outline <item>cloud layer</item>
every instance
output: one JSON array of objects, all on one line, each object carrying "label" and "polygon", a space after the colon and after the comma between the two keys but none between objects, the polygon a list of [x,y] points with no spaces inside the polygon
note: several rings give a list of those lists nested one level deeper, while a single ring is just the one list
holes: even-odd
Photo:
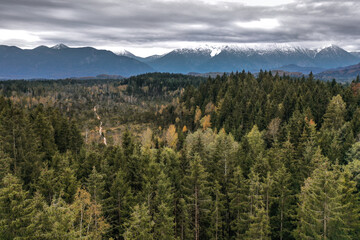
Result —
[{"label": "cloud layer", "polygon": [[17,45],[24,47],[34,47],[40,44],[50,45],[62,42],[71,46],[92,46],[116,50],[126,48],[144,55],[153,51],[158,51],[204,43],[215,44],[262,43],[262,42],[293,43],[310,47],[316,47],[323,44],[334,43],[351,50],[360,50],[360,33],[359,29],[360,19],[360,2],[356,0],[348,1],[322,0],[315,1],[309,0],[284,0],[266,1],[265,5],[260,1],[255,0],[248,6],[245,1],[240,0],[236,1],[206,0],[200,1],[186,0],[49,0],[0,0],[0,44]]}]

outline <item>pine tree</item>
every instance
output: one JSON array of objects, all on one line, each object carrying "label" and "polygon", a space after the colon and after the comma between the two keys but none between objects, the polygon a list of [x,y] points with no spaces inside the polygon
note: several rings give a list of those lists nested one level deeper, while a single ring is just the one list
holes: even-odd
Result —
[{"label": "pine tree", "polygon": [[49,205],[52,201],[54,197],[59,197],[61,189],[61,185],[59,181],[58,176],[56,176],[54,169],[50,169],[46,168],[44,170],[43,168],[38,179],[35,185],[36,190],[40,192],[46,199],[46,200]]},{"label": "pine tree", "polygon": [[291,234],[290,235],[292,224],[293,207],[291,204],[294,200],[293,194],[291,190],[291,174],[287,170],[283,163],[282,165],[274,174],[274,196],[275,194],[274,204],[276,208],[276,213],[270,220],[273,229],[272,233],[274,239],[278,239],[282,240],[285,239],[289,239]]},{"label": "pine tree", "polygon": [[325,114],[324,115],[324,122],[322,128],[327,129],[333,129],[337,130],[341,128],[344,123],[344,120],[346,112],[346,103],[345,103],[340,95],[338,95],[333,97],[329,103]]},{"label": "pine tree", "polygon": [[173,208],[174,217],[175,225],[174,223],[175,231],[175,238],[181,235],[181,222],[180,217],[181,219],[183,211],[181,208],[180,200],[183,196],[183,186],[182,184],[184,175],[181,164],[180,159],[180,155],[172,149],[168,148],[163,148],[160,154],[160,162],[164,165],[163,170],[165,174],[169,179],[173,193],[172,210]]},{"label": "pine tree", "polygon": [[202,160],[198,154],[194,154],[196,155],[190,160],[190,167],[186,178],[188,194],[187,197],[188,202],[192,216],[193,221],[192,228],[194,231],[194,239],[199,240],[201,235],[205,234],[203,231],[202,224],[203,220],[207,218],[209,208],[210,200],[207,178],[208,174],[206,173],[205,169],[202,164]]},{"label": "pine tree", "polygon": [[246,136],[248,142],[250,146],[251,152],[254,154],[255,158],[262,154],[265,149],[265,143],[263,139],[263,134],[261,133],[256,125],[254,125],[252,129]]},{"label": "pine tree", "polygon": [[147,165],[146,161],[150,156],[142,155],[138,148],[134,139],[130,132],[128,130],[123,134],[122,143],[122,147],[124,155],[124,161],[123,166],[126,170],[127,176],[127,180],[130,184],[131,189],[137,194],[142,189],[143,185],[144,169],[146,169],[146,165]]},{"label": "pine tree", "polygon": [[76,238],[75,232],[73,227],[74,221],[74,217],[73,213],[68,205],[61,198],[53,199],[49,207],[43,199],[39,194],[35,194],[34,198],[32,199],[33,205],[37,206],[37,213],[32,219],[32,223],[35,227],[34,234],[33,232],[29,238],[33,237],[33,239],[41,239],[70,240]]},{"label": "pine tree", "polygon": [[19,239],[30,236],[33,230],[33,227],[31,223],[32,218],[34,215],[34,209],[31,203],[31,199],[28,198],[28,193],[22,189],[22,185],[19,179],[12,175],[8,174],[3,178],[0,191],[0,239],[8,240],[19,238]]},{"label": "pine tree", "polygon": [[145,203],[140,205],[136,205],[133,209],[133,212],[128,220],[125,224],[125,228],[126,228],[124,235],[123,235],[125,240],[133,240],[146,239],[150,240],[154,239],[153,235],[151,232],[154,223],[151,219],[151,216],[148,208]]},{"label": "pine tree", "polygon": [[177,235],[179,236],[181,240],[190,239],[188,238],[192,239],[194,237],[193,234],[192,230],[194,230],[190,227],[191,223],[191,213],[189,210],[188,205],[185,199],[184,198],[180,198],[179,200],[178,207],[178,211],[176,216],[177,222],[178,231]]},{"label": "pine tree", "polygon": [[249,217],[249,226],[245,234],[245,239],[251,240],[256,239],[270,239],[270,225],[268,212],[266,210],[263,197],[263,185],[260,181],[259,175],[253,171],[252,171],[249,177],[249,195],[248,197],[250,202]]},{"label": "pine tree", "polygon": [[[343,186],[344,184],[342,203],[345,207],[343,211],[346,212],[345,217],[345,224],[349,229],[349,234],[352,239],[358,239],[360,236],[360,220],[359,193],[357,187],[357,183],[350,169],[346,166],[342,173],[344,177]],[[339,171],[339,165],[337,170]]]},{"label": "pine tree", "polygon": [[248,226],[248,201],[247,203],[248,189],[247,182],[244,177],[241,169],[238,165],[235,170],[233,176],[230,180],[229,188],[230,208],[230,212],[232,215],[231,228],[235,235],[236,239],[243,239],[244,234]]},{"label": "pine tree", "polygon": [[64,200],[68,203],[69,203],[73,202],[75,194],[78,188],[78,182],[75,175],[74,170],[69,167],[65,167],[61,172],[58,178],[59,181],[60,194]]},{"label": "pine tree", "polygon": [[[12,164],[12,162],[13,160],[7,156],[4,152],[0,150],[0,185],[2,181],[2,180],[6,175],[10,173],[10,167]],[[1,184],[0,186],[1,188]]]},{"label": "pine tree", "polygon": [[245,137],[243,141],[241,152],[244,155],[242,161],[241,167],[244,172],[245,176],[250,173],[250,169],[253,165],[257,165],[258,170],[262,170],[266,173],[269,167],[268,164],[268,159],[264,156],[265,148],[265,143],[263,138],[263,134],[261,133],[256,125],[254,125],[252,129]]},{"label": "pine tree", "polygon": [[346,162],[349,163],[355,160],[360,160],[360,142],[356,142],[356,144],[355,142],[347,152],[346,155]]},{"label": "pine tree", "polygon": [[33,126],[35,134],[39,137],[40,143],[40,151],[45,154],[44,155],[44,160],[50,160],[51,158],[54,154],[57,149],[54,138],[54,130],[52,125],[49,119],[45,117],[44,109],[43,109],[42,105],[40,105],[35,109],[35,113]]},{"label": "pine tree", "polygon": [[113,227],[112,232],[112,236],[122,236],[125,230],[124,227],[124,221],[129,217],[131,212],[131,208],[133,204],[133,196],[129,184],[126,180],[125,176],[126,176],[122,169],[119,169],[113,182],[111,188],[110,186],[109,198],[104,201],[104,208],[109,220]]},{"label": "pine tree", "polygon": [[225,239],[224,238],[223,234],[222,234],[225,223],[224,218],[225,209],[224,202],[224,194],[222,194],[220,185],[215,179],[215,182],[213,186],[211,186],[210,190],[211,194],[213,197],[211,209],[211,225],[210,232],[211,230],[211,235],[210,239],[216,240],[223,239]]},{"label": "pine tree", "polygon": [[263,178],[263,184],[262,189],[263,187],[263,196],[265,207],[266,212],[269,216],[271,202],[272,198],[274,181],[273,177],[270,172],[267,172],[267,174],[265,178]]},{"label": "pine tree", "polygon": [[345,206],[342,201],[343,197],[343,177],[335,171],[330,170],[328,159],[319,165],[314,171],[310,177],[306,180],[304,185],[301,189],[301,193],[299,197],[298,222],[298,226],[295,232],[296,239],[350,239],[348,227],[345,224],[346,215]]},{"label": "pine tree", "polygon": [[227,181],[228,177],[233,170],[235,159],[235,155],[238,149],[238,144],[234,140],[231,134],[227,135],[223,128],[216,136],[215,141],[209,146],[210,152],[210,158],[211,160],[207,162],[207,168],[209,172],[210,176],[209,180],[213,181],[217,180],[223,187]]},{"label": "pine tree", "polygon": [[174,239],[174,227],[173,200],[174,202],[173,195],[173,190],[170,183],[169,178],[165,175],[163,171],[160,171],[158,178],[158,183],[157,181],[154,203],[156,205],[156,209],[153,217],[154,225],[154,239],[162,239],[164,240],[169,239]]},{"label": "pine tree", "polygon": [[92,200],[96,202],[94,203],[101,203],[102,199],[103,200],[104,193],[104,188],[105,184],[104,177],[102,174],[97,171],[95,166],[94,165],[91,173],[88,178],[86,184],[88,192],[92,195],[91,196]]}]

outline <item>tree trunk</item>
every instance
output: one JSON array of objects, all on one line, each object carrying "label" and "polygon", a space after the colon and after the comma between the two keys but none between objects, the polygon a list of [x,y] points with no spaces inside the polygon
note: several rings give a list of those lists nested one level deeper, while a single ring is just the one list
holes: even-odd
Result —
[{"label": "tree trunk", "polygon": [[80,239],[82,239],[82,226],[83,220],[84,210],[82,204],[81,205],[81,212],[80,227],[80,237],[79,235]]},{"label": "tree trunk", "polygon": [[198,199],[198,188],[199,187],[195,186],[195,240],[199,240],[199,216]]},{"label": "tree trunk", "polygon": [[283,213],[284,199],[282,195],[281,200],[281,205],[280,212],[281,210],[280,215],[281,219],[280,220],[280,240],[284,239],[283,238]]},{"label": "tree trunk", "polygon": [[120,227],[121,219],[121,200],[120,193],[118,193],[118,217],[119,225]]}]

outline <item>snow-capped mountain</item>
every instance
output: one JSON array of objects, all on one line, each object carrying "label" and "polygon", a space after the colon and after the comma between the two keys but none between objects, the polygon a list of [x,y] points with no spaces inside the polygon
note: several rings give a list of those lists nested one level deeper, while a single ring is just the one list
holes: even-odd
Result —
[{"label": "snow-capped mountain", "polygon": [[52,47],[42,46],[32,49],[21,49],[17,47],[0,46],[0,78],[59,78],[93,76],[101,74],[129,76],[147,72],[155,72],[190,73],[227,72],[244,70],[253,72],[257,72],[261,69],[266,70],[281,70],[295,72],[301,72],[307,74],[311,71],[315,73],[321,72],[327,69],[335,68],[358,64],[360,60],[357,54],[348,52],[338,46],[332,45],[316,50],[285,44],[230,45],[220,46],[212,46],[206,45],[195,48],[185,48],[177,49],[163,55],[156,55],[145,58],[139,57],[126,50],[116,53],[89,47],[75,48],[69,47],[63,44],[59,44]]},{"label": "snow-capped mountain", "polygon": [[338,46],[335,45],[331,45],[331,46],[324,48],[317,52],[314,59],[317,66],[327,68],[333,68],[346,66],[360,62],[359,61],[359,59],[350,53],[346,51]]},{"label": "snow-capped mountain", "polygon": [[137,56],[130,52],[124,49],[116,52],[114,53],[120,56],[124,56],[134,58],[138,57]]},{"label": "snow-capped mountain", "polygon": [[61,43],[54,46],[50,48],[58,50],[64,49],[66,49],[70,48],[66,45]]},{"label": "snow-capped mountain", "polygon": [[352,54],[337,46],[333,45],[317,50],[315,50],[287,44],[259,44],[255,45],[237,45],[215,46],[203,46],[196,48],[187,48],[177,49],[159,58],[146,62],[156,70],[164,72],[178,72],[182,73],[195,72],[223,72],[240,71],[244,69],[247,71],[258,71],[261,69],[280,69],[284,66],[292,65],[299,67],[299,70],[305,71],[312,70],[316,72],[323,69],[345,66],[358,63],[360,59]]},{"label": "snow-capped mountain", "polygon": [[155,60],[165,55],[154,55],[146,57],[141,57],[137,56],[130,52],[124,49],[125,50],[118,51],[115,53],[119,56],[124,56],[135,59],[141,62],[147,63]]}]

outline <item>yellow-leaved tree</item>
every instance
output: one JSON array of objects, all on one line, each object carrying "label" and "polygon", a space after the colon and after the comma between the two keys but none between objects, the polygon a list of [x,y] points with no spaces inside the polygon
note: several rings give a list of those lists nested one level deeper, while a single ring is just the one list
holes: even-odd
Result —
[{"label": "yellow-leaved tree", "polygon": [[211,117],[209,114],[205,116],[200,120],[200,122],[203,128],[203,130],[205,130],[210,127],[211,127]]},{"label": "yellow-leaved tree", "polygon": [[168,147],[172,148],[176,147],[176,146],[178,139],[178,133],[176,132],[176,128],[174,124],[171,124],[166,132],[165,137],[166,142]]},{"label": "yellow-leaved tree", "polygon": [[76,234],[79,239],[83,238],[86,239],[102,239],[102,236],[106,233],[110,226],[106,221],[102,213],[102,209],[101,205],[91,200],[91,194],[84,189],[79,188],[76,194],[74,202],[71,206],[73,212],[75,217],[75,221],[74,223]]}]

